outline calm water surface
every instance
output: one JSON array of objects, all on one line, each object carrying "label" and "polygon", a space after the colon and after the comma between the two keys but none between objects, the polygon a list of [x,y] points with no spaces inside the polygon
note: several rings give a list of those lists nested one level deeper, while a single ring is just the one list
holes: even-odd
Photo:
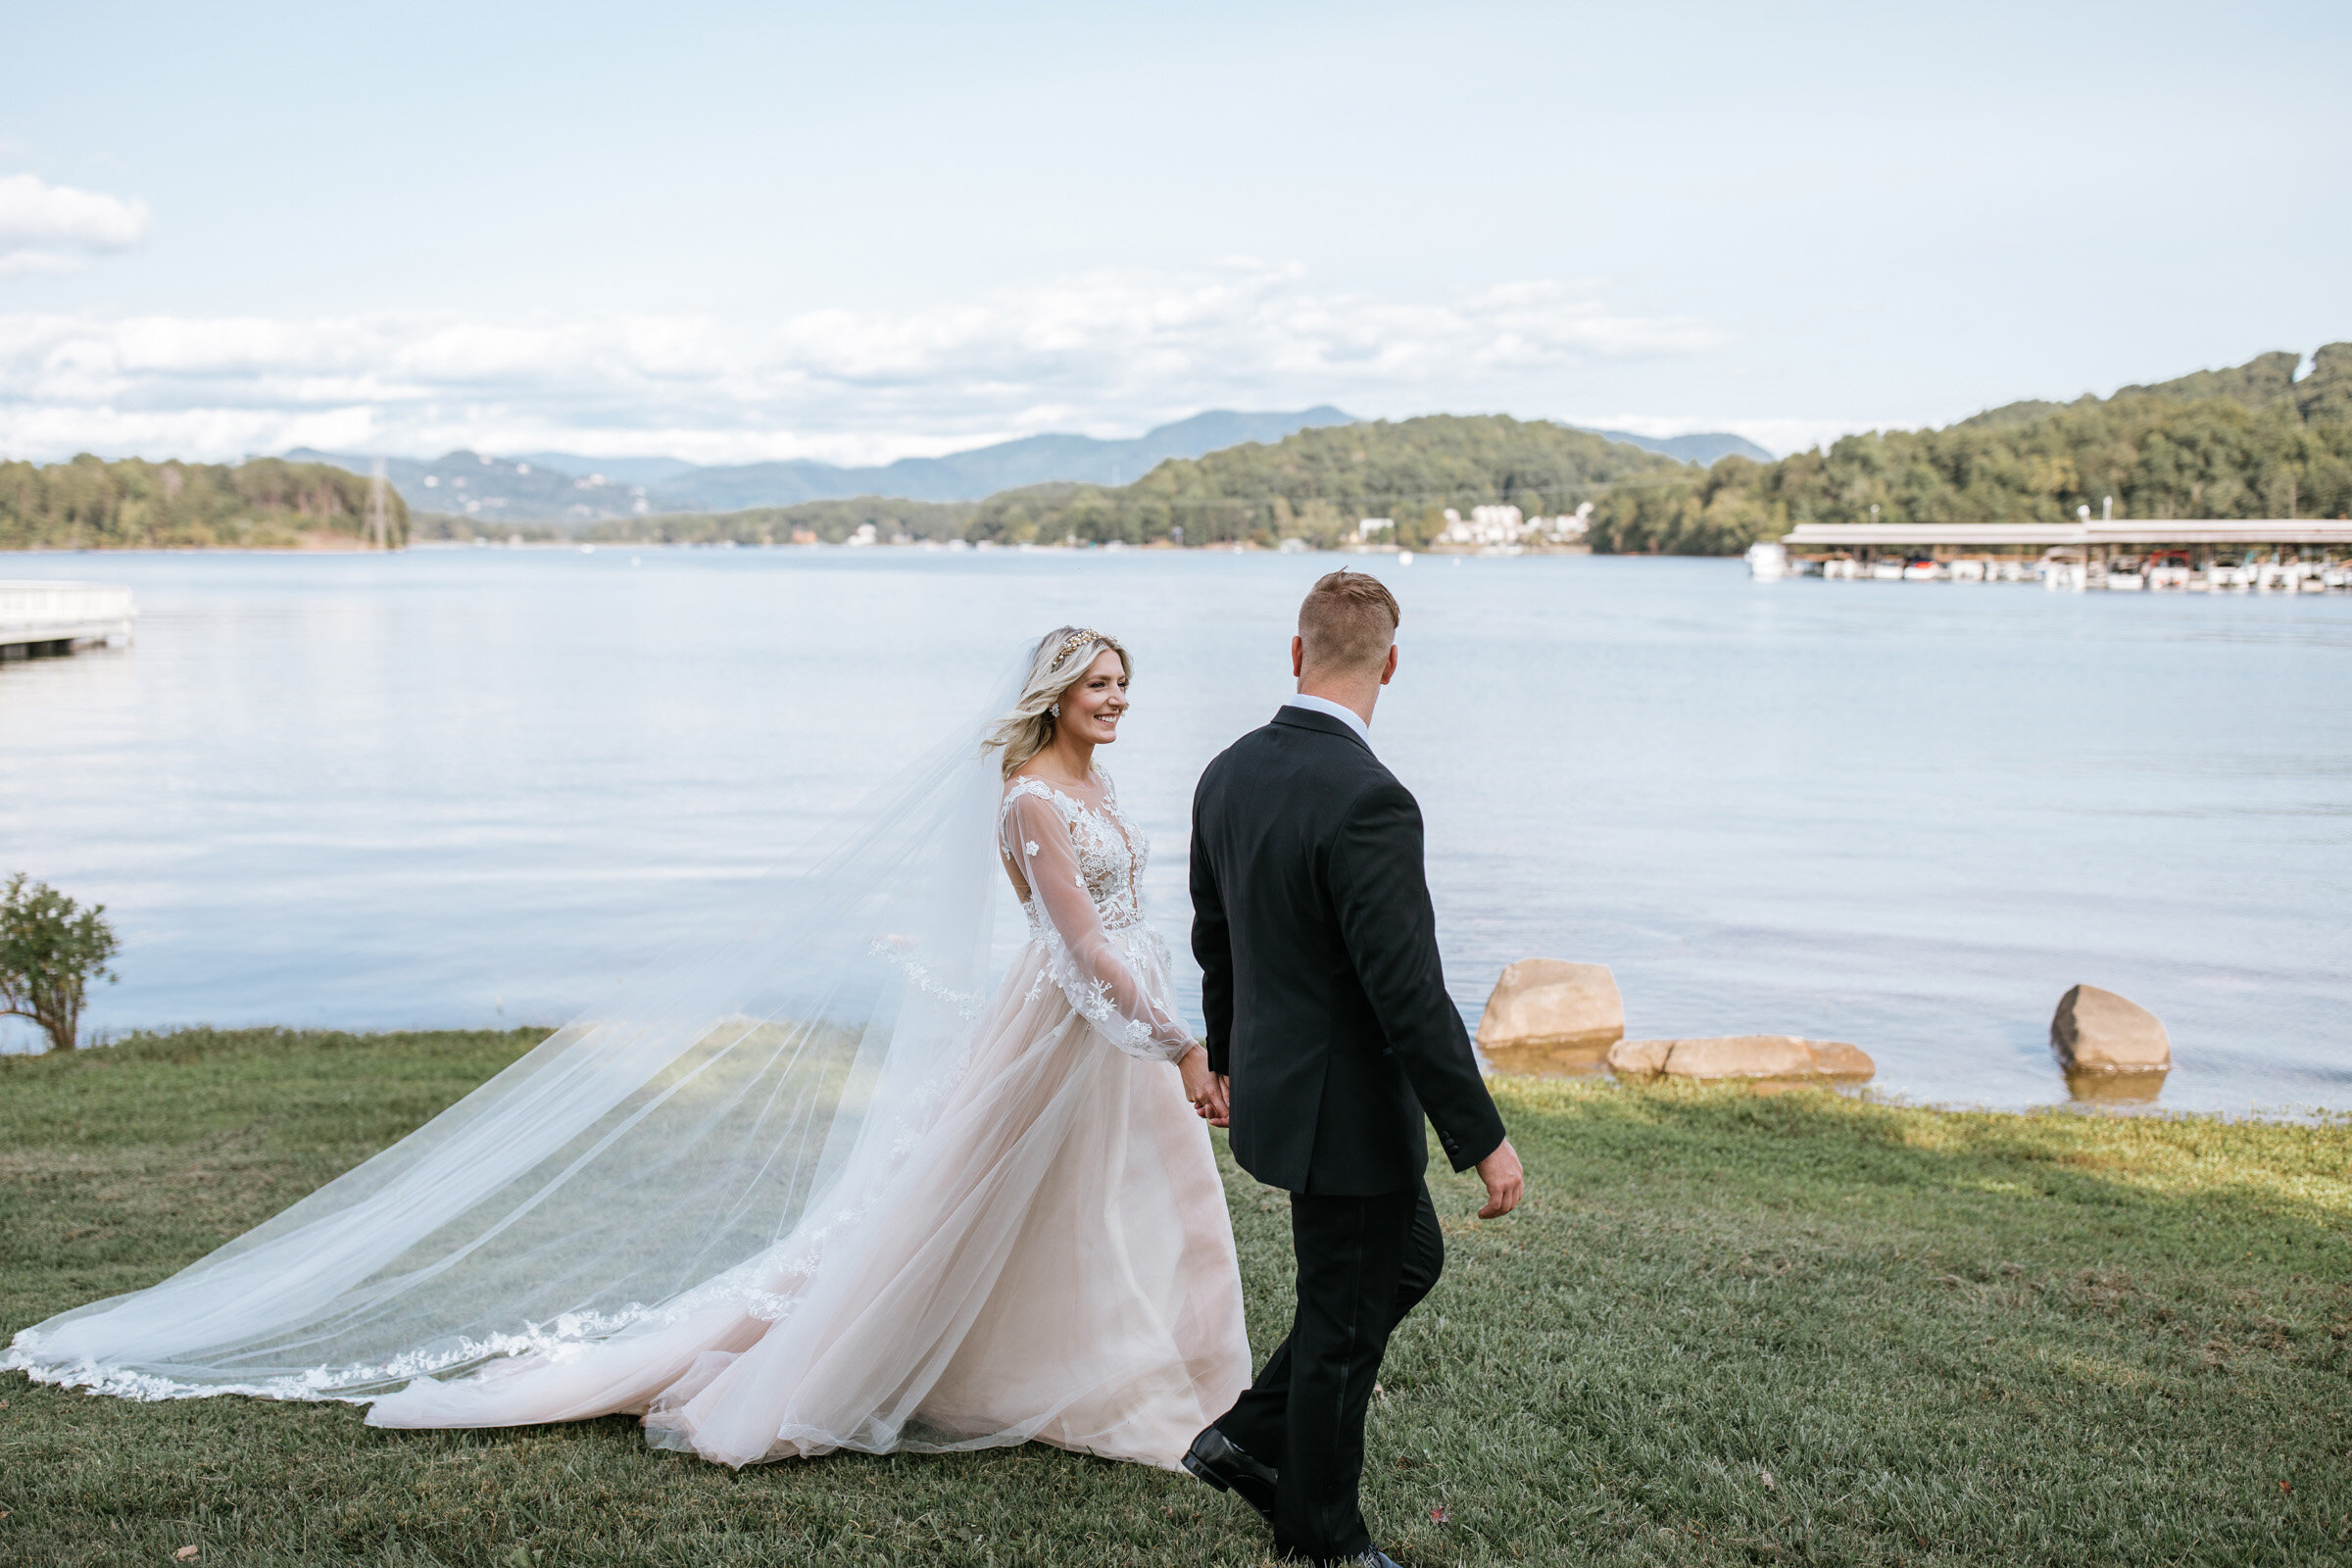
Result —
[{"label": "calm water surface", "polygon": [[[2053,1004],[2078,980],[2124,992],[2167,1020],[2177,1059],[2161,1102],[2182,1108],[2351,1107],[2352,599],[2057,595],[2018,586],[1748,581],[1737,563],[1598,559],[1370,561],[1404,603],[1403,667],[1374,725],[1379,752],[1422,800],[1450,986],[1472,1022],[1502,964],[1532,955],[1611,964],[1636,1035],[1788,1032],[1858,1042],[1880,1061],[1879,1087],[1924,1100],[2024,1106],[2067,1099],[2045,1044]],[[135,649],[0,666],[0,861],[107,906],[123,940],[120,981],[93,998],[94,1026],[268,1022],[371,1027],[557,1021],[823,837],[824,825],[976,707],[1016,643],[1065,619],[1116,631],[1138,655],[1136,707],[1106,762],[1154,841],[1153,916],[1183,947],[1185,809],[1202,762],[1280,703],[1296,601],[1331,557],[607,550],[414,552],[391,559],[210,555],[0,557],[0,577],[77,577],[133,585],[142,611]]]}]

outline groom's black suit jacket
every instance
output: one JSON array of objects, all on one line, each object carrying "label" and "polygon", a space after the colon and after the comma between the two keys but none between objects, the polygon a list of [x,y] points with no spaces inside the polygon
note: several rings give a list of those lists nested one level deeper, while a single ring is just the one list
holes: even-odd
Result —
[{"label": "groom's black suit jacket", "polygon": [[1504,1141],[1504,1128],[1480,1076],[1465,1027],[1444,985],[1423,863],[1422,824],[1416,802],[1347,724],[1327,714],[1286,706],[1269,725],[1241,738],[1206,767],[1194,797],[1190,878],[1210,1068],[1231,1076],[1231,1146],[1238,1162],[1260,1182],[1297,1193],[1364,1197],[1414,1188],[1426,1164],[1425,1111],[1455,1170],[1477,1163]]}]

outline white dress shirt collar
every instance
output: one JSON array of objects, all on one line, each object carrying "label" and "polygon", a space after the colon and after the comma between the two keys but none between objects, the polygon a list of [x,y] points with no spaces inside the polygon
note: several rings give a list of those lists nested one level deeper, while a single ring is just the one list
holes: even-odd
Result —
[{"label": "white dress shirt collar", "polygon": [[1287,699],[1285,706],[1325,714],[1343,721],[1370,748],[1371,740],[1367,721],[1349,707],[1319,696],[1298,693]]}]

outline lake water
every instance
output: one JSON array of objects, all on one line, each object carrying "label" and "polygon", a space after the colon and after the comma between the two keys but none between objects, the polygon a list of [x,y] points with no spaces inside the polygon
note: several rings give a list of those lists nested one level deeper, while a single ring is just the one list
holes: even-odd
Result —
[{"label": "lake water", "polygon": [[[2177,1058],[2161,1103],[2203,1110],[2352,1105],[2352,599],[2050,594],[2029,586],[1749,581],[1738,563],[1606,558],[1423,560],[1406,568],[1366,557],[1403,601],[1402,670],[1377,712],[1377,749],[1422,802],[1449,985],[1472,1024],[1501,965],[1534,955],[1611,964],[1636,1036],[1785,1032],[1858,1042],[1880,1062],[1879,1088],[1926,1101],[2018,1106],[2067,1100],[2046,1037],[2057,998],[2079,980],[2123,992],[2166,1019]],[[101,1029],[196,1022],[382,1027],[557,1022],[804,844],[975,706],[1018,643],[1064,619],[1116,631],[1137,654],[1136,705],[1106,761],[1154,843],[1153,917],[1183,949],[1185,811],[1201,763],[1280,703],[1295,603],[1330,557],[613,549],[416,551],[395,557],[219,555],[0,556],[0,573],[130,584],[142,611],[134,649],[0,666],[0,863],[107,905],[123,942],[120,982],[95,993],[88,1022]]]}]

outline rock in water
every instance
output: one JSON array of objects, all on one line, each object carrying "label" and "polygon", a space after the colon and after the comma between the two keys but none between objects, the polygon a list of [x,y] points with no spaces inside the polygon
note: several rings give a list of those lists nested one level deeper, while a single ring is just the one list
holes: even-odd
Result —
[{"label": "rock in water", "polygon": [[2062,997],[2050,1026],[2053,1051],[2070,1073],[2130,1073],[2166,1071],[2170,1067],[2169,1037],[2160,1018],[2117,994],[2080,983]]},{"label": "rock in water", "polygon": [[1875,1076],[1875,1060],[1857,1046],[1842,1042],[1808,1042],[1813,1051],[1816,1073],[1826,1076],[1865,1079]]},{"label": "rock in water", "polygon": [[1684,1039],[1672,1042],[1662,1070],[1670,1075],[1696,1078],[1773,1078],[1808,1075],[1814,1070],[1811,1044],[1797,1037],[1760,1035]]},{"label": "rock in water", "polygon": [[1660,1074],[1697,1079],[1750,1078],[1757,1079],[1824,1078],[1867,1079],[1875,1074],[1875,1062],[1859,1048],[1843,1042],[1817,1042],[1789,1036],[1755,1035],[1619,1042],[1608,1054],[1607,1065],[1619,1074]]},{"label": "rock in water", "polygon": [[1511,964],[1502,971],[1481,1017],[1476,1040],[1482,1052],[1545,1050],[1597,1053],[1624,1037],[1624,1005],[1610,970],[1605,966],[1530,957]]}]

